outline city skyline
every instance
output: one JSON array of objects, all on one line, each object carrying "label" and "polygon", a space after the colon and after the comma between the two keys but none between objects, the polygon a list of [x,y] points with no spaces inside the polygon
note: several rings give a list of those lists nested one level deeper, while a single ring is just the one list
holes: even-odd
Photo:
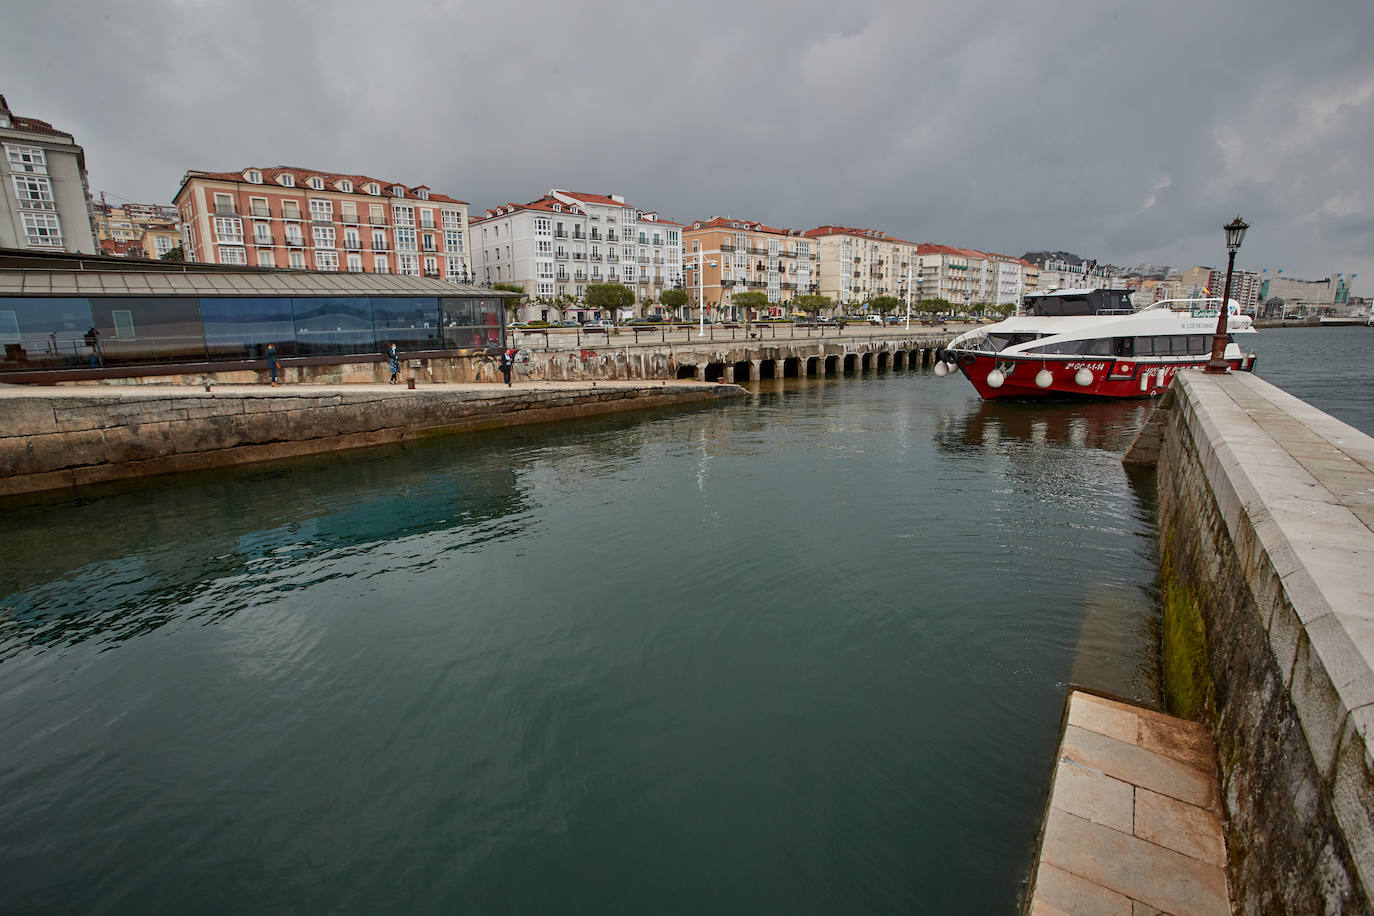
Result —
[{"label": "city skyline", "polygon": [[70,130],[86,149],[91,188],[132,200],[169,203],[185,170],[307,164],[349,173],[424,176],[437,191],[471,201],[475,210],[533,198],[549,187],[573,187],[647,201],[678,223],[729,215],[804,229],[829,223],[879,229],[902,238],[1006,253],[1055,248],[1112,263],[1218,264],[1224,260],[1221,225],[1238,212],[1253,226],[1237,265],[1316,279],[1337,272],[1374,276],[1374,183],[1361,161],[1374,136],[1374,66],[1358,45],[1374,28],[1374,9],[1352,1],[1304,11],[1272,2],[1106,8],[1077,4],[1047,16],[986,3],[959,8],[810,3],[742,8],[708,2],[670,15],[606,4],[485,9],[461,5],[307,8],[168,2],[112,11],[96,3],[14,9],[0,44],[10,65],[0,75],[12,109]]}]

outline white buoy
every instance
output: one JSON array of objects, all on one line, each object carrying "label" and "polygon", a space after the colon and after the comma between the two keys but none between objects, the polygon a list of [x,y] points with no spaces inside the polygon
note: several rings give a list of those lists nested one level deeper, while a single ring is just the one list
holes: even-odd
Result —
[{"label": "white buoy", "polygon": [[1004,373],[997,369],[990,371],[986,379],[988,386],[995,389],[999,388],[1003,385],[1005,378]]},{"label": "white buoy", "polygon": [[939,377],[944,377],[949,373],[949,369],[946,363],[942,361],[939,361],[934,368],[934,374]]},{"label": "white buoy", "polygon": [[1088,368],[1080,368],[1075,375],[1075,381],[1079,386],[1086,387],[1092,384],[1094,379],[1093,373]]},{"label": "white buoy", "polygon": [[1036,374],[1035,381],[1038,387],[1047,388],[1053,383],[1053,374],[1047,369],[1043,368]]}]

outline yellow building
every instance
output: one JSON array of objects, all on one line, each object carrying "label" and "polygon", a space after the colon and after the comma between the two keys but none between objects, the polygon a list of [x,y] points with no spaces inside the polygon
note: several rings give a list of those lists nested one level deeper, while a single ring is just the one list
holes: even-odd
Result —
[{"label": "yellow building", "polygon": [[829,297],[841,308],[865,302],[877,296],[891,296],[906,302],[909,296],[914,299],[919,279],[918,245],[893,237],[881,231],[827,225],[809,230],[805,234],[817,244],[820,294]]}]

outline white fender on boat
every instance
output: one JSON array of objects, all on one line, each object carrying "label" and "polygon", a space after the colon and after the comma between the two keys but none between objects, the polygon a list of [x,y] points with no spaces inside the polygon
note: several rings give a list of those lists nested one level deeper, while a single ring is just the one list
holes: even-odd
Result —
[{"label": "white fender on boat", "polygon": [[1038,387],[1047,388],[1053,383],[1053,375],[1047,368],[1042,368],[1035,377],[1035,382]]},{"label": "white fender on boat", "polygon": [[988,374],[986,380],[988,385],[992,388],[1000,388],[1003,384],[1005,380],[1005,376],[1003,372],[997,369],[993,369]]},{"label": "white fender on boat", "polygon": [[950,372],[948,365],[942,361],[936,363],[934,370],[934,374],[939,377],[944,377]]},{"label": "white fender on boat", "polygon": [[1080,368],[1075,374],[1074,379],[1079,386],[1086,387],[1092,384],[1094,379],[1093,373],[1088,368]]}]

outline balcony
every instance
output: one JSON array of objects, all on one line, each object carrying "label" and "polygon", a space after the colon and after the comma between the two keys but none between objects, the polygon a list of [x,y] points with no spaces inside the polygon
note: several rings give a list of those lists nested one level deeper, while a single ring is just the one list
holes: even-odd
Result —
[{"label": "balcony", "polygon": [[214,210],[214,215],[219,216],[238,216],[239,212],[236,205],[232,203],[216,203]]},{"label": "balcony", "polygon": [[589,239],[594,240],[601,241],[601,236],[597,229],[592,229],[589,234]]},{"label": "balcony", "polygon": [[435,230],[437,227],[435,223],[431,220],[427,221],[421,219],[420,226],[421,230]]},{"label": "balcony", "polygon": [[597,253],[590,254],[590,260],[595,261],[602,261],[603,259],[601,255]]},{"label": "balcony", "polygon": [[302,212],[298,209],[284,207],[282,211],[282,219],[289,220],[300,221],[302,218]]},{"label": "balcony", "polygon": [[781,289],[788,290],[794,290],[798,287],[796,283],[788,282],[782,282],[780,285]]},{"label": "balcony", "polygon": [[573,260],[586,260],[586,255],[582,252],[575,252],[571,255]]},{"label": "balcony", "polygon": [[387,226],[386,216],[382,215],[371,215],[368,220],[369,224],[375,226]]},{"label": "balcony", "polygon": [[642,255],[637,258],[639,264],[645,265],[649,264],[649,260],[648,256]]},{"label": "balcony", "polygon": [[733,243],[729,242],[721,242],[719,247],[722,252],[733,252],[735,249]]},{"label": "balcony", "polygon": [[361,251],[361,243],[357,240],[345,240],[344,247],[347,251]]},{"label": "balcony", "polygon": [[387,251],[390,249],[389,242],[385,239],[373,239],[372,246],[372,251]]},{"label": "balcony", "polygon": [[565,260],[569,257],[568,253],[564,250],[559,250],[555,256],[557,259],[561,259]]},{"label": "balcony", "polygon": [[555,278],[559,281],[567,281],[570,279],[568,273],[558,273]]},{"label": "balcony", "polygon": [[356,225],[360,223],[360,219],[356,213],[343,212],[340,216],[340,220],[343,224],[350,225]]},{"label": "balcony", "polygon": [[554,232],[554,238],[565,239],[569,238],[568,232],[559,230]]},{"label": "balcony", "polygon": [[573,276],[575,282],[581,282],[586,280],[586,274],[582,272],[576,272]]},{"label": "balcony", "polygon": [[302,248],[306,248],[306,241],[304,237],[287,235],[285,241],[286,247]]},{"label": "balcony", "polygon": [[608,242],[615,242],[619,240],[616,233],[607,231],[606,238]]},{"label": "balcony", "polygon": [[270,208],[265,206],[255,205],[250,208],[250,212],[252,216],[260,218],[271,218]]},{"label": "balcony", "polygon": [[609,254],[605,257],[607,261],[612,263],[619,262],[620,259],[618,255],[613,254]]},{"label": "balcony", "polygon": [[260,247],[275,247],[275,237],[271,234],[256,234],[253,239],[253,244]]},{"label": "balcony", "polygon": [[720,283],[722,287],[733,287],[736,281],[729,278],[725,278],[721,279]]}]

